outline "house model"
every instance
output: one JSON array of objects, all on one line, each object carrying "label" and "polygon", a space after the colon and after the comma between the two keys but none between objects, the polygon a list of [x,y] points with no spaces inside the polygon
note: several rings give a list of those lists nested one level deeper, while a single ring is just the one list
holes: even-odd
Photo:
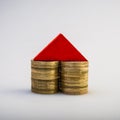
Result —
[{"label": "house model", "polygon": [[31,73],[32,83],[31,87],[33,92],[38,93],[43,93],[47,94],[58,93],[56,92],[61,91],[64,93],[77,95],[80,94],[84,94],[88,92],[88,61],[72,44],[61,34],[59,34],[56,38],[51,41],[44,49],[35,56],[31,62],[32,71]]}]

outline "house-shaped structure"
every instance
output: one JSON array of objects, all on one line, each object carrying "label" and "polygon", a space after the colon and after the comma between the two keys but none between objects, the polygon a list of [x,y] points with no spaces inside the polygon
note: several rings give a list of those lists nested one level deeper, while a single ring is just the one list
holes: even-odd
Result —
[{"label": "house-shaped structure", "polygon": [[51,41],[41,52],[37,54],[31,62],[31,67],[32,71],[31,74],[32,82],[31,89],[32,87],[32,92],[50,94],[58,92],[60,89],[63,93],[72,94],[84,94],[88,92],[88,61],[72,44],[61,34],[59,34],[56,38]]}]

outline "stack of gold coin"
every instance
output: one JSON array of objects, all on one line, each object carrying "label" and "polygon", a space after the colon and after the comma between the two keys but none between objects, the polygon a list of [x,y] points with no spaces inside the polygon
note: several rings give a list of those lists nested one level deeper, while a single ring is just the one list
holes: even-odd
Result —
[{"label": "stack of gold coin", "polygon": [[31,86],[32,92],[44,94],[52,94],[57,92],[58,90],[58,81],[59,77],[58,70],[59,62],[57,61],[33,61],[32,59],[31,64],[31,76],[32,84]]},{"label": "stack of gold coin", "polygon": [[62,92],[67,94],[71,94],[75,95],[84,94],[88,92],[88,61],[64,61],[66,62],[61,62],[61,76],[62,88]]}]

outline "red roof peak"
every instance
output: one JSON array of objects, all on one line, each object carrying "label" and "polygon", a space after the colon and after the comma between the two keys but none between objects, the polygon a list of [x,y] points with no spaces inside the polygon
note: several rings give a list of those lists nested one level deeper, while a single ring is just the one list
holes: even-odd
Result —
[{"label": "red roof peak", "polygon": [[59,33],[58,36],[65,36],[61,33]]},{"label": "red roof peak", "polygon": [[36,61],[87,61],[87,60],[74,46],[65,38],[63,34],[60,33],[57,37],[46,46],[34,59]]}]

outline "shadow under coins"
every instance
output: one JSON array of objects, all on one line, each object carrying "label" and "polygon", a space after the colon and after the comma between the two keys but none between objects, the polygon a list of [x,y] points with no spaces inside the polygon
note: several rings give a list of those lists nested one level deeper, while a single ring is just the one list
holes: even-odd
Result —
[{"label": "shadow under coins", "polygon": [[79,95],[73,95],[65,94],[61,92],[60,92],[53,94],[40,94],[32,92],[31,89],[21,89],[15,88],[17,89],[11,89],[0,91],[1,97],[2,95],[7,96],[20,96],[18,97],[23,96],[28,96],[26,97],[35,96],[39,96],[37,97],[42,96],[46,97],[50,96],[53,97],[51,96],[62,97],[60,96],[69,97],[74,97],[72,96],[76,97],[89,96],[90,94],[94,94],[94,92],[93,91],[89,91],[87,94]]}]

